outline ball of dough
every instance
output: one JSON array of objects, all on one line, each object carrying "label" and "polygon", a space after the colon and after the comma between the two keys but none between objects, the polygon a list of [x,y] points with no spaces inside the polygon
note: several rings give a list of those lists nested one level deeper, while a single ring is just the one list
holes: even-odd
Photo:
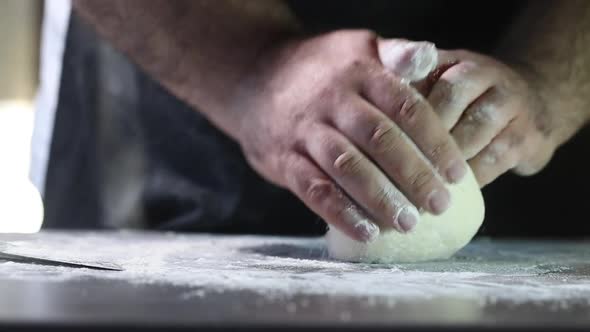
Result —
[{"label": "ball of dough", "polygon": [[415,227],[411,232],[404,234],[394,230],[383,231],[375,241],[367,244],[355,241],[337,229],[331,227],[326,236],[329,253],[335,259],[358,262],[397,263],[415,262],[442,259],[447,259],[467,244],[474,236],[483,222],[485,209],[482,193],[472,171],[470,169],[460,183],[448,185],[451,196],[451,206],[443,214],[436,216],[424,212]]}]

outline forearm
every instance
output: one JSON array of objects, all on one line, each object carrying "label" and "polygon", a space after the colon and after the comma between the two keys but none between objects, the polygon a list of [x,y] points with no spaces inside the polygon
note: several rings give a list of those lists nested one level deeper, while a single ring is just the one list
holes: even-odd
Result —
[{"label": "forearm", "polygon": [[529,77],[529,82],[538,93],[550,118],[545,129],[558,146],[567,140],[589,121],[590,117],[590,46],[590,1],[549,1],[531,1],[509,32],[500,47],[498,56],[509,63],[513,63]]},{"label": "forearm", "polygon": [[[224,117],[230,117],[224,104],[237,90],[239,83],[255,63],[259,53],[269,44],[296,30],[296,23],[287,6],[279,0],[248,1],[226,0],[74,0],[74,6],[78,13],[95,27],[97,31],[141,66],[148,73],[178,97],[201,111],[220,127],[227,127]],[[229,132],[233,128],[222,128]]]}]

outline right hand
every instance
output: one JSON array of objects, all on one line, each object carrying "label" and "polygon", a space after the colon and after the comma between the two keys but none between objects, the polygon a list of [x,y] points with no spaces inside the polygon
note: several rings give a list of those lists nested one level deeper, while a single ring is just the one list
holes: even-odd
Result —
[{"label": "right hand", "polygon": [[[410,231],[419,219],[418,207],[438,215],[448,208],[450,197],[444,182],[458,182],[466,172],[466,165],[460,151],[430,106],[415,89],[392,71],[411,76],[423,68],[407,69],[414,64],[414,53],[423,50],[424,43],[412,43],[402,40],[383,40],[366,31],[338,31],[307,39],[292,40],[261,54],[261,60],[240,84],[240,93],[229,101],[232,126],[228,126],[240,143],[248,161],[260,174],[277,185],[288,188],[325,221],[357,240],[367,242],[373,240],[381,229],[394,228],[401,232]],[[379,59],[392,55],[400,59]]]}]

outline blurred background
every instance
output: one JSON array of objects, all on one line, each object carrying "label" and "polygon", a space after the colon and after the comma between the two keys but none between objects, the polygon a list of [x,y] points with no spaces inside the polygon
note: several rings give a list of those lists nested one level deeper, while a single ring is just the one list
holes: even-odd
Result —
[{"label": "blurred background", "polygon": [[42,219],[42,209],[38,192],[29,181],[30,145],[33,126],[35,96],[38,82],[38,72],[42,0],[0,0],[0,40],[4,41],[0,45],[0,232],[35,232],[40,228]]}]

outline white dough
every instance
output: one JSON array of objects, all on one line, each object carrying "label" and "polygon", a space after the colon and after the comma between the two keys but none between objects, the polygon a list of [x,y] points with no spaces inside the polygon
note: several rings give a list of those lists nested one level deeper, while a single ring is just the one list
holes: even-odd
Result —
[{"label": "white dough", "polygon": [[463,180],[459,183],[448,186],[451,196],[451,207],[441,215],[435,216],[424,212],[415,227],[410,233],[403,234],[395,230],[383,231],[374,242],[367,244],[355,241],[335,228],[331,228],[326,235],[329,253],[335,259],[358,262],[397,263],[426,261],[449,258],[471,240],[483,222],[485,209],[483,197],[478,184],[470,168]]}]

